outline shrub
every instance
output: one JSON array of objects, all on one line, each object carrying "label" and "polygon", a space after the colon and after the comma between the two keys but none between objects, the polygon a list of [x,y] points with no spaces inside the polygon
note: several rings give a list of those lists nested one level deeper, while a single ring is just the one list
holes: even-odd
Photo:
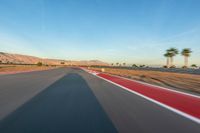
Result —
[{"label": "shrub", "polygon": [[197,68],[197,65],[196,64],[192,64],[191,67],[196,68]]},{"label": "shrub", "polygon": [[144,65],[140,65],[141,66],[138,66],[142,68],[146,66]]},{"label": "shrub", "polygon": [[60,64],[64,65],[66,63],[64,62],[60,62]]},{"label": "shrub", "polygon": [[174,65],[170,66],[170,68],[177,68],[175,67],[177,66]]},{"label": "shrub", "polygon": [[135,64],[133,64],[132,67],[139,67]]},{"label": "shrub", "polygon": [[42,62],[39,62],[38,61],[37,66],[42,66]]},{"label": "shrub", "polygon": [[181,67],[184,68],[184,69],[188,67],[186,66]]},{"label": "shrub", "polygon": [[164,68],[168,68],[165,64],[163,67]]}]

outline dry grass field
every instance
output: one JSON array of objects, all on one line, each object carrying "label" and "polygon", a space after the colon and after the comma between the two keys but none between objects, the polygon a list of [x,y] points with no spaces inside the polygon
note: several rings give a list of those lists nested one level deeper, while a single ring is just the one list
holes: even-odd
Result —
[{"label": "dry grass field", "polygon": [[29,65],[0,65],[0,74],[9,74],[22,72],[37,71],[51,69],[55,68],[56,67],[48,66],[43,66]]},{"label": "dry grass field", "polygon": [[[179,89],[192,92],[199,93],[200,93],[200,75],[186,74],[177,73],[165,72],[154,71],[138,70],[131,70],[121,69],[109,68],[105,68],[105,73],[107,73],[125,77],[145,82],[156,85],[173,89]],[[91,68],[91,69],[100,71],[102,69],[100,68]]]}]

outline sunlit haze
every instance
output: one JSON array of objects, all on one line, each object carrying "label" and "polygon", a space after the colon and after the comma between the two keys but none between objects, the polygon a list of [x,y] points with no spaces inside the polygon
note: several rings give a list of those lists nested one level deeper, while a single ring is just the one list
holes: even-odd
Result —
[{"label": "sunlit haze", "polygon": [[[110,63],[123,62],[130,63],[156,65],[164,65],[166,61],[164,56],[165,50],[171,47],[175,47],[181,51],[184,48],[191,48],[192,52],[189,63],[200,64],[200,6],[200,0],[0,0],[0,52],[6,52],[30,55],[47,58],[53,58],[71,60],[89,60],[93,59],[100,60]],[[174,63],[177,65],[183,65],[183,57],[179,54],[174,59]]]}]

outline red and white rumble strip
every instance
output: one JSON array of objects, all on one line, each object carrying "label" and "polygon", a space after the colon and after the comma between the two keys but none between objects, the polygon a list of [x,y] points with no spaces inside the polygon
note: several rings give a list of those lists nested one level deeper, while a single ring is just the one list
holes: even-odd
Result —
[{"label": "red and white rumble strip", "polygon": [[181,115],[194,121],[200,124],[200,97],[190,94],[169,89],[166,88],[148,84],[133,80],[127,79],[122,77],[111,75],[83,68],[82,69],[100,78],[118,86],[128,91],[144,98],[161,106]]}]

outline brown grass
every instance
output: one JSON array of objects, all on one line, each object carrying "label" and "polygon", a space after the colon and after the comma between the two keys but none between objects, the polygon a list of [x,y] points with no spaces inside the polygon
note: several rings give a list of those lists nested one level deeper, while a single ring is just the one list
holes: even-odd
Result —
[{"label": "brown grass", "polygon": [[43,66],[29,65],[31,66],[27,65],[0,65],[0,74],[9,74],[22,72],[37,71],[46,70],[55,68],[56,67],[47,66]]},{"label": "brown grass", "polygon": [[[195,92],[200,93],[200,75],[184,74],[179,73],[161,72],[155,71],[137,70],[118,69],[110,68],[105,68],[105,72],[111,74],[117,75],[133,79],[146,82],[148,83],[157,85],[169,88],[186,90],[187,91]],[[90,69],[97,70],[102,70],[99,68],[92,68]]]}]

